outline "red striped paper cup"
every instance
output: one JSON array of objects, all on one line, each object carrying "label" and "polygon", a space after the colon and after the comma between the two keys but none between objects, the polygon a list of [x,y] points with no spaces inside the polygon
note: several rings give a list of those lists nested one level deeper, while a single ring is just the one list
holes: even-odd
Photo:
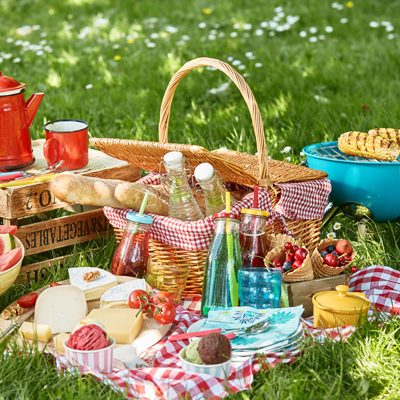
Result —
[{"label": "red striped paper cup", "polygon": [[82,366],[98,371],[105,373],[109,373],[112,371],[113,363],[113,351],[115,344],[115,340],[110,337],[110,345],[104,348],[96,350],[90,350],[86,351],[69,348],[67,345],[67,341],[64,342],[65,354],[66,358],[72,365],[77,367]]}]

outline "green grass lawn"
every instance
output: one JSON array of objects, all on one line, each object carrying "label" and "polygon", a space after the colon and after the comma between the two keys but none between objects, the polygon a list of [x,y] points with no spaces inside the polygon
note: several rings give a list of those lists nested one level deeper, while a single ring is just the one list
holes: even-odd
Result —
[{"label": "green grass lawn", "polygon": [[[64,118],[88,120],[92,136],[157,140],[158,113],[164,91],[172,74],[186,61],[199,56],[215,57],[228,62],[244,75],[255,95],[263,117],[270,154],[277,159],[301,160],[300,151],[305,144],[325,140],[334,140],[341,132],[379,127],[400,127],[399,79],[400,61],[400,0],[369,0],[334,3],[317,0],[299,1],[228,0],[210,1],[114,1],[108,0],[22,1],[2,0],[0,4],[0,71],[27,83],[27,96],[34,91],[44,91],[46,95],[31,129],[33,138],[43,137],[42,125],[46,121]],[[372,325],[354,335],[348,343],[308,346],[303,356],[292,366],[281,366],[257,376],[252,391],[231,396],[236,399],[400,399],[399,320],[395,320],[382,330]],[[191,73],[180,85],[174,99],[170,127],[170,142],[200,144],[211,149],[223,146],[252,153],[256,152],[249,114],[239,93],[221,72],[203,69]],[[15,351],[0,361],[0,399],[82,398],[97,399],[120,398],[112,390],[90,378],[59,377],[49,359],[39,354],[29,356]],[[365,235],[360,235],[357,223],[341,213],[324,228],[324,235],[333,229],[334,222],[341,222],[342,227],[335,234],[351,239],[357,249],[357,265],[385,264],[400,269],[400,223],[381,224],[367,223]],[[72,265],[100,265],[107,267],[114,248],[114,242],[102,242],[100,251],[76,257]],[[65,278],[67,272],[61,268],[44,280],[31,286],[17,285],[0,299],[0,309],[21,294],[55,279]]]}]

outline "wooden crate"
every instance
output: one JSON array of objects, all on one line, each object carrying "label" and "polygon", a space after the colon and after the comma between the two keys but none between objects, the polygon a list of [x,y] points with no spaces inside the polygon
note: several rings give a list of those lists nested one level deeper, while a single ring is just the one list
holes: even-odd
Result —
[{"label": "wooden crate", "polygon": [[[84,207],[77,205],[72,206],[57,199],[53,193],[49,182],[44,182],[24,186],[0,189],[0,217],[4,225],[18,225],[17,236],[25,246],[25,255],[29,256],[86,242],[112,233],[112,228],[104,215],[101,207]],[[88,171],[82,173],[82,175],[129,181],[136,181],[140,176],[140,170],[123,161],[118,160],[95,150],[89,150],[89,158]],[[28,265],[23,265],[22,273],[26,275],[24,279],[32,279],[36,280],[43,275],[43,271],[54,265],[66,260],[69,257],[64,255]],[[43,140],[33,141],[35,160],[34,168],[44,168],[46,164],[42,155]],[[60,208],[74,213],[69,215],[54,218],[50,215]]]},{"label": "wooden crate", "polygon": [[335,276],[315,279],[310,281],[300,282],[291,283],[286,285],[289,302],[290,306],[303,305],[305,310],[303,316],[306,317],[313,315],[313,310],[312,297],[315,293],[323,291],[334,290],[337,285],[347,284],[348,275],[344,274],[342,274]]}]

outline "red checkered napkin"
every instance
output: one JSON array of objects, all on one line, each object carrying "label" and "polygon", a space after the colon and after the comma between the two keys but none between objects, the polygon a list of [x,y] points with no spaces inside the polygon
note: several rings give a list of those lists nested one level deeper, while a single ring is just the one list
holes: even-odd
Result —
[{"label": "red checkered napkin", "polygon": [[368,298],[375,309],[393,314],[400,315],[400,271],[398,271],[386,266],[369,266],[351,275],[349,282],[349,286],[351,290],[365,293]]},{"label": "red checkered napkin", "polygon": [[[281,223],[282,233],[290,234],[286,225],[285,218],[298,219],[318,219],[322,217],[326,206],[331,188],[329,180],[324,179],[317,181],[303,182],[299,183],[279,184],[281,191],[280,199],[274,211],[272,207],[270,197],[267,190],[260,188],[259,193],[259,207],[270,212],[269,224],[273,224],[276,220]],[[214,222],[211,216],[198,221],[181,221],[173,218],[151,214],[154,218],[150,233],[152,239],[162,242],[173,247],[189,250],[208,250],[214,230]],[[126,213],[131,210],[108,207],[104,207],[104,212],[111,225],[115,228],[124,229],[126,224]],[[239,214],[242,208],[251,208],[253,203],[253,193],[249,193],[242,200],[235,203],[232,208],[232,213]],[[144,184],[160,184],[160,175],[148,175],[139,181]]]}]

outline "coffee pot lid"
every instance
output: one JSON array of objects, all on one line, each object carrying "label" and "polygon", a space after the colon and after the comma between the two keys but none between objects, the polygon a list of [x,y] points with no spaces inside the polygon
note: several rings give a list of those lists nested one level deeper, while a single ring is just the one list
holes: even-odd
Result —
[{"label": "coffee pot lid", "polygon": [[25,84],[16,80],[13,78],[3,75],[1,71],[0,72],[0,92],[14,91],[20,89],[24,88]]}]

